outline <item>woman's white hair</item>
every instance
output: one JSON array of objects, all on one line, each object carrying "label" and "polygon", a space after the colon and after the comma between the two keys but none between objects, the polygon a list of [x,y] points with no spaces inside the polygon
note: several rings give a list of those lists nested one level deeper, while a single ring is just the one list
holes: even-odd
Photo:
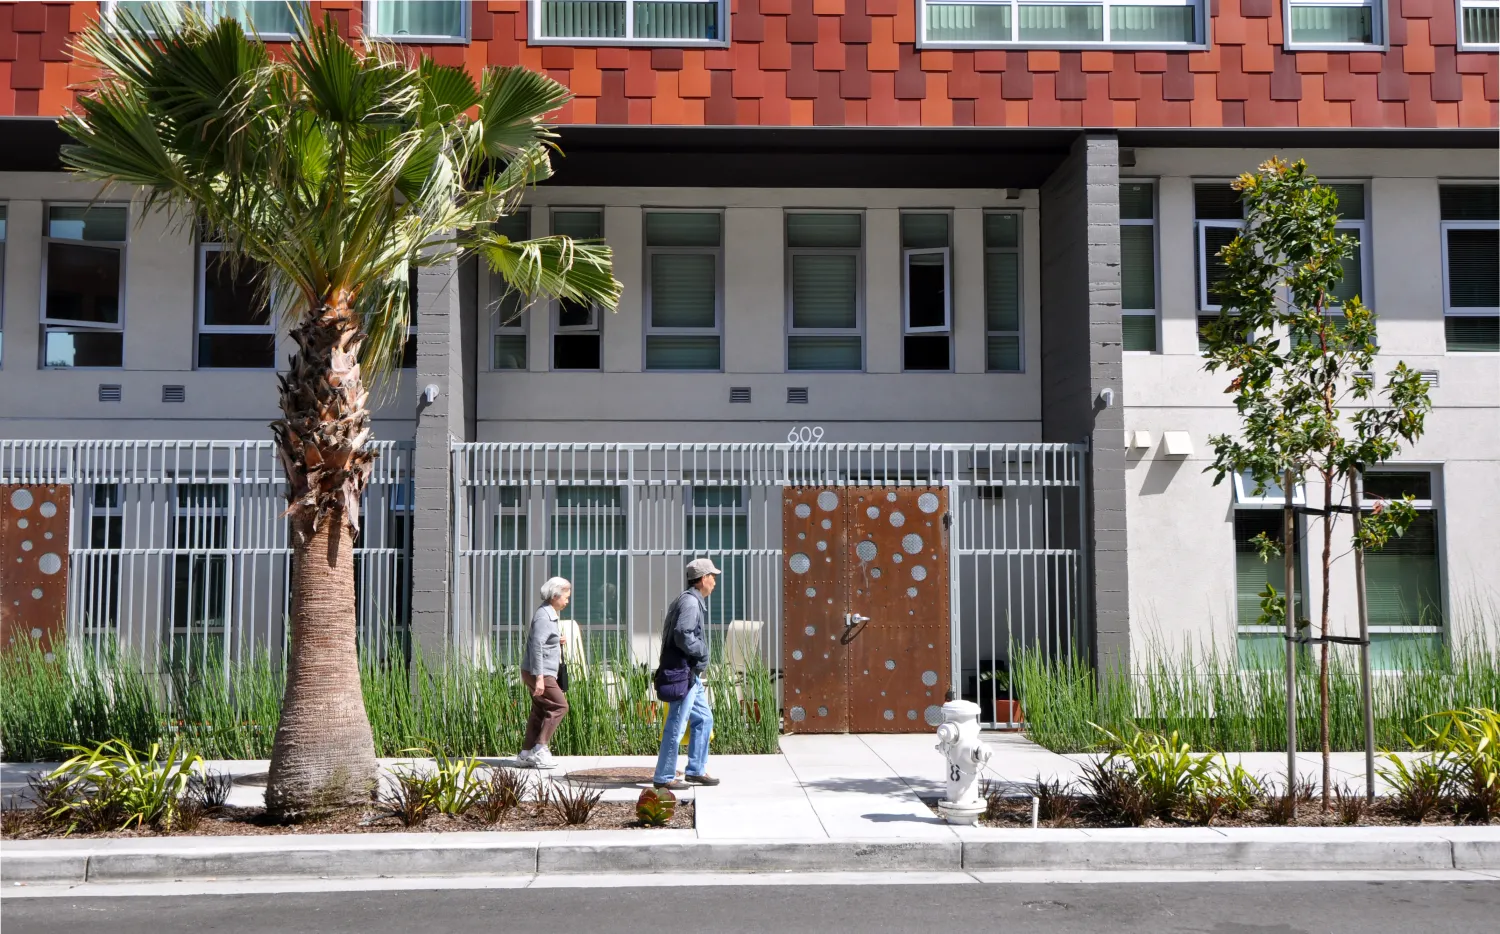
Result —
[{"label": "woman's white hair", "polygon": [[540,587],[540,595],[543,603],[549,603],[557,596],[566,590],[571,592],[572,586],[567,579],[560,577],[551,577]]}]

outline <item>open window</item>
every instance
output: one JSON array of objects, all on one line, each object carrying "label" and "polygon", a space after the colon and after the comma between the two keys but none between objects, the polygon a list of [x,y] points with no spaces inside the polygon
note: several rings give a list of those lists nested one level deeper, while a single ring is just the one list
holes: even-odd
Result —
[{"label": "open window", "polygon": [[[492,325],[492,369],[497,370],[524,370],[528,368],[526,303],[524,297],[510,286],[498,273],[488,272],[489,291],[488,302]],[[523,208],[513,214],[502,217],[494,225],[495,231],[514,241],[530,239],[530,211]]]},{"label": "open window", "polygon": [[256,281],[260,268],[247,260],[236,261],[224,252],[222,244],[207,242],[198,245],[197,364],[200,369],[221,368],[260,369],[274,368],[276,335],[269,304]]},{"label": "open window", "polygon": [[951,216],[945,212],[908,212],[901,215],[903,290],[904,369],[908,371],[951,370],[952,364]]},{"label": "open window", "polygon": [[[552,366],[553,370],[600,370],[602,363],[601,335],[603,315],[597,303],[561,299],[553,304]],[[599,240],[603,238],[603,212],[598,209],[554,209],[551,216],[553,234],[568,236],[576,240]]]},{"label": "open window", "polygon": [[1226,182],[1209,182],[1194,184],[1196,250],[1195,255],[1198,289],[1200,351],[1207,348],[1201,335],[1204,327],[1218,316],[1222,306],[1216,293],[1219,284],[1227,278],[1228,269],[1218,252],[1237,237],[1244,224],[1244,207],[1239,193]]},{"label": "open window", "polygon": [[51,368],[120,368],[123,364],[124,267],[129,215],[128,207],[112,205],[52,204],[47,207],[47,224],[43,255],[43,366]]}]

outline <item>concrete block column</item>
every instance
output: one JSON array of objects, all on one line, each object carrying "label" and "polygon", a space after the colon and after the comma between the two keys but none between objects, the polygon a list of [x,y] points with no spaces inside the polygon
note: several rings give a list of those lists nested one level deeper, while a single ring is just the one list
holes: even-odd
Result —
[{"label": "concrete block column", "polygon": [[1090,446],[1085,548],[1090,560],[1084,584],[1091,652],[1099,666],[1128,665],[1130,640],[1127,562],[1120,269],[1118,140],[1113,134],[1082,133],[1067,158],[1041,189],[1042,329],[1042,413],[1044,441],[1088,442]]}]

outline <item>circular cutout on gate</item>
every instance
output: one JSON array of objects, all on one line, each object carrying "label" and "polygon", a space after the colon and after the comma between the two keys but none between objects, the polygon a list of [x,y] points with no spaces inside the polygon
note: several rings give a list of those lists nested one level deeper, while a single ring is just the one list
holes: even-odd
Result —
[{"label": "circular cutout on gate", "polygon": [[936,512],[940,505],[940,501],[937,495],[927,491],[919,496],[917,505],[922,512],[930,514]]},{"label": "circular cutout on gate", "polygon": [[905,522],[904,514],[898,511],[894,511],[889,514],[888,520],[892,526],[898,528],[903,526]]},{"label": "circular cutout on gate", "polygon": [[908,533],[902,538],[901,547],[906,553],[916,555],[923,549],[923,542],[921,536],[915,533]]},{"label": "circular cutout on gate", "polygon": [[23,511],[28,509],[33,505],[34,499],[32,494],[29,490],[23,489],[17,489],[11,494],[10,501],[10,505],[15,509]]},{"label": "circular cutout on gate", "polygon": [[839,496],[833,492],[825,490],[818,495],[817,500],[818,507],[824,511],[832,511],[838,507],[839,503]]},{"label": "circular cutout on gate", "polygon": [[794,510],[796,517],[805,519],[809,517],[811,513],[811,507],[805,503],[801,503],[796,506]]},{"label": "circular cutout on gate", "polygon": [[919,582],[926,579],[927,571],[925,567],[920,565],[912,566],[911,573],[911,578]]},{"label": "circular cutout on gate", "polygon": [[863,562],[869,562],[875,560],[878,555],[878,550],[874,542],[866,540],[858,543],[856,547],[856,553],[859,559]]},{"label": "circular cutout on gate", "polygon": [[806,714],[804,709],[800,706],[793,706],[790,711],[790,718],[795,722],[801,722],[805,720]]},{"label": "circular cutout on gate", "polygon": [[799,552],[790,556],[789,561],[789,567],[792,572],[799,574],[806,574],[810,568],[811,559],[807,555]]}]

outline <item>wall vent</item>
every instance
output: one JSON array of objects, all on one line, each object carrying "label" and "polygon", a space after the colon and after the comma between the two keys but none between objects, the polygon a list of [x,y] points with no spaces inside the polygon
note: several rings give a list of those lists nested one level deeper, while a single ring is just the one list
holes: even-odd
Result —
[{"label": "wall vent", "polygon": [[[1420,377],[1424,383],[1429,387],[1440,387],[1440,371],[1436,370],[1424,370],[1419,372]],[[1379,385],[1380,381],[1375,373],[1368,371],[1357,371],[1355,376],[1373,380]]]},{"label": "wall vent", "polygon": [[185,387],[181,385],[162,385],[162,403],[185,403]]},{"label": "wall vent", "polygon": [[101,402],[122,402],[122,389],[120,384],[99,384],[98,389],[98,400]]},{"label": "wall vent", "polygon": [[787,404],[807,404],[809,401],[809,391],[807,387],[788,387],[787,394]]},{"label": "wall vent", "polygon": [[730,387],[730,400],[731,404],[750,403],[752,400],[752,391],[750,387]]}]

